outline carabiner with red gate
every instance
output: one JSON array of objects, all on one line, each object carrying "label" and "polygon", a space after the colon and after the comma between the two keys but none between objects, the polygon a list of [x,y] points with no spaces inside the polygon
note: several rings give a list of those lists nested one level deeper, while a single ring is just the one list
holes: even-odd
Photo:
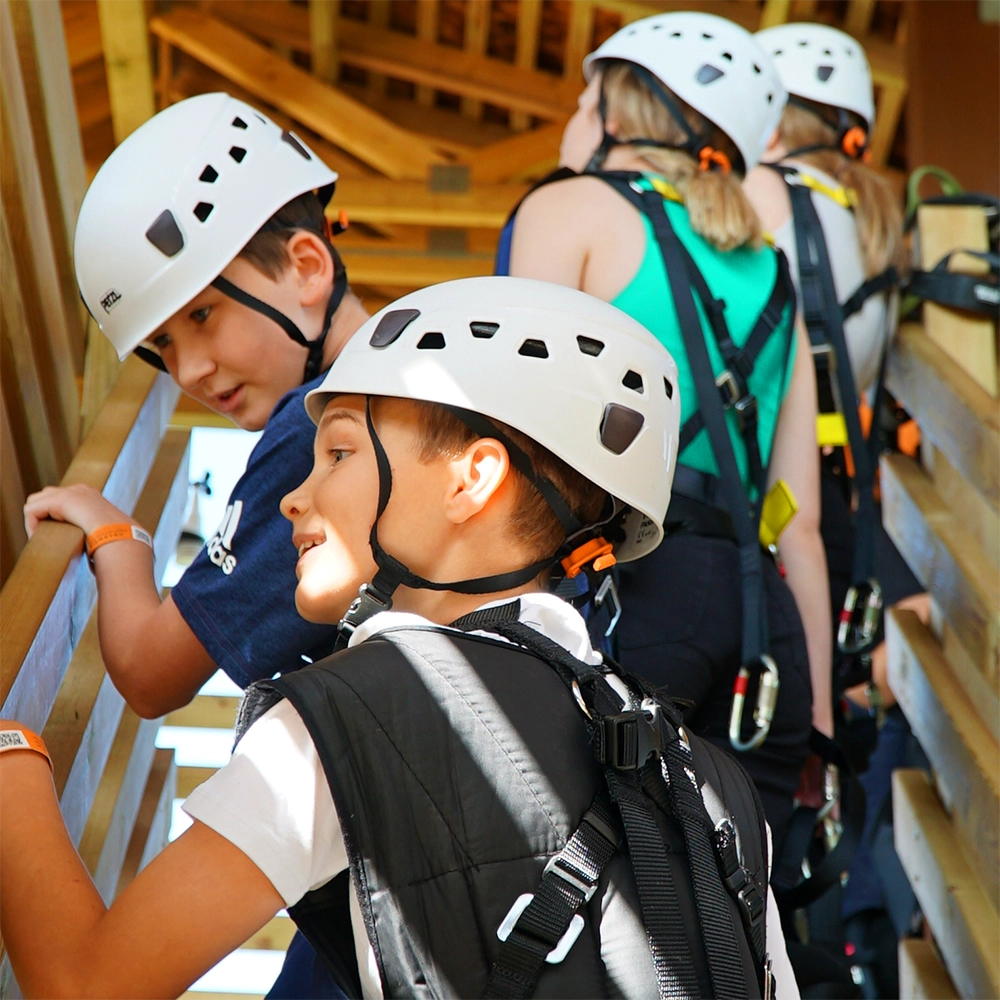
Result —
[{"label": "carabiner with red gate", "polygon": [[745,752],[758,748],[767,738],[773,718],[780,684],[777,665],[770,655],[762,654],[758,662],[761,668],[754,718],[757,730],[749,740],[741,739],[742,716],[751,672],[749,664],[741,667],[734,682],[733,698],[729,724],[729,738],[731,746],[738,752]]},{"label": "carabiner with red gate", "polygon": [[882,590],[877,580],[873,577],[863,584],[853,585],[848,589],[838,623],[837,642],[838,650],[845,655],[856,655],[864,653],[870,649],[874,643],[881,620],[883,603]]}]

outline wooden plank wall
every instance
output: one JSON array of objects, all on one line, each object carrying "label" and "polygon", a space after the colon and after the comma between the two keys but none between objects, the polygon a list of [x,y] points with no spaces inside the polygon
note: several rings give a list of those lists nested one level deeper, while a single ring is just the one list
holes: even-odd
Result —
[{"label": "wooden plank wall", "polygon": [[[910,611],[889,611],[886,632],[889,684],[932,765],[932,774],[901,770],[893,776],[895,846],[926,918],[935,943],[904,942],[900,950],[901,997],[995,997],[1000,995],[1000,584],[1000,517],[1000,406],[997,399],[996,326],[928,303],[923,306],[923,324],[904,324],[889,355],[887,386],[919,423],[923,436],[921,462],[897,455],[882,459],[883,524],[932,599],[932,623],[929,629]],[[987,237],[982,209],[920,209],[919,242],[927,264],[958,246],[974,248]]]}]

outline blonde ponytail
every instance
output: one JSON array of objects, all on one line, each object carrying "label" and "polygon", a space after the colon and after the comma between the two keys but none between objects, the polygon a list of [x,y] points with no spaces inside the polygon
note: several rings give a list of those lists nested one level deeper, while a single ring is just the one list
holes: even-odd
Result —
[{"label": "blonde ponytail", "polygon": [[[762,229],[757,215],[743,191],[740,177],[735,173],[701,169],[693,157],[685,152],[636,143],[633,151],[675,187],[684,198],[693,230],[718,249],[725,252],[746,245],[760,247],[762,239]],[[610,61],[603,65],[603,83],[606,105],[606,118],[617,123],[619,140],[647,138],[670,144],[682,145],[687,137],[668,111],[626,62]],[[670,91],[691,127],[742,172],[742,161],[735,145],[725,134]]]},{"label": "blonde ponytail", "polygon": [[[902,273],[907,269],[906,250],[903,239],[903,223],[901,207],[888,182],[871,168],[835,149],[823,149],[795,156],[795,159],[816,167],[856,193],[857,203],[854,212],[866,279],[878,274],[892,264]],[[819,117],[825,106],[816,105],[818,113],[790,104],[785,109],[779,127],[779,139],[788,150],[817,145],[835,146],[836,130]]]}]

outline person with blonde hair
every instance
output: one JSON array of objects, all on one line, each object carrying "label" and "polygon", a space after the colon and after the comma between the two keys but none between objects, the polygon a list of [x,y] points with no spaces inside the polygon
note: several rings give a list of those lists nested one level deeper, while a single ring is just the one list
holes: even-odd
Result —
[{"label": "person with blonde hair", "polygon": [[868,165],[870,137],[875,117],[872,78],[863,47],[850,35],[822,24],[790,23],[761,31],[755,36],[766,51],[790,96],[777,130],[762,157],[762,164],[748,174],[744,187],[768,231],[789,259],[816,365],[820,412],[816,435],[822,451],[822,530],[830,575],[832,611],[836,617],[848,604],[858,612],[858,635],[845,625],[837,639],[842,655],[875,640],[876,630],[863,622],[862,611],[877,612],[881,594],[875,575],[874,460],[863,433],[857,405],[873,388],[894,322],[894,291],[905,265],[901,208],[887,181]]},{"label": "person with blonde hair", "polygon": [[[783,256],[763,245],[761,222],[741,187],[741,179],[757,162],[780,118],[786,95],[777,76],[748,31],[715,15],[686,12],[653,16],[622,28],[584,61],[587,86],[564,133],[559,174],[529,194],[517,210],[510,235],[509,272],[577,287],[621,308],[653,331],[678,362],[682,426],[672,502],[664,523],[666,539],[656,552],[619,573],[621,614],[615,635],[620,662],[685,704],[687,724],[700,735],[737,752],[758,787],[779,852],[814,726],[831,734],[829,598],[819,524],[819,469],[812,431],[816,410],[815,385],[805,332],[794,326],[794,297]],[[766,496],[794,499],[772,528],[772,554],[762,553],[758,525]],[[622,372],[622,380],[639,394],[663,391]]]}]

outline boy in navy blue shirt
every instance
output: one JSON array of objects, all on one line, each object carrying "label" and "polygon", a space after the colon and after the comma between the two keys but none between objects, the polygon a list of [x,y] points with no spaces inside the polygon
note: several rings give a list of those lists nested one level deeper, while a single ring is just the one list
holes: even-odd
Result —
[{"label": "boy in navy blue shirt", "polygon": [[[158,114],[122,143],[97,173],[81,208],[75,243],[76,274],[85,303],[122,359],[133,351],[170,374],[184,392],[248,430],[265,430],[233,492],[222,524],[167,598],[161,601],[142,527],[87,486],[49,487],[28,498],[24,515],[29,536],[44,517],[78,524],[87,536],[98,586],[100,642],[108,673],[130,707],[143,717],[156,718],[188,703],[218,667],[241,686],[297,668],[332,651],[336,629],[304,621],[294,607],[296,551],[278,501],[309,476],[314,430],[302,402],[368,314],[351,292],[324,213],[337,177],[292,132],[282,130],[246,104],[221,93],[202,95],[179,103]],[[299,961],[312,996],[330,995],[321,979],[312,984],[312,952]]]}]

